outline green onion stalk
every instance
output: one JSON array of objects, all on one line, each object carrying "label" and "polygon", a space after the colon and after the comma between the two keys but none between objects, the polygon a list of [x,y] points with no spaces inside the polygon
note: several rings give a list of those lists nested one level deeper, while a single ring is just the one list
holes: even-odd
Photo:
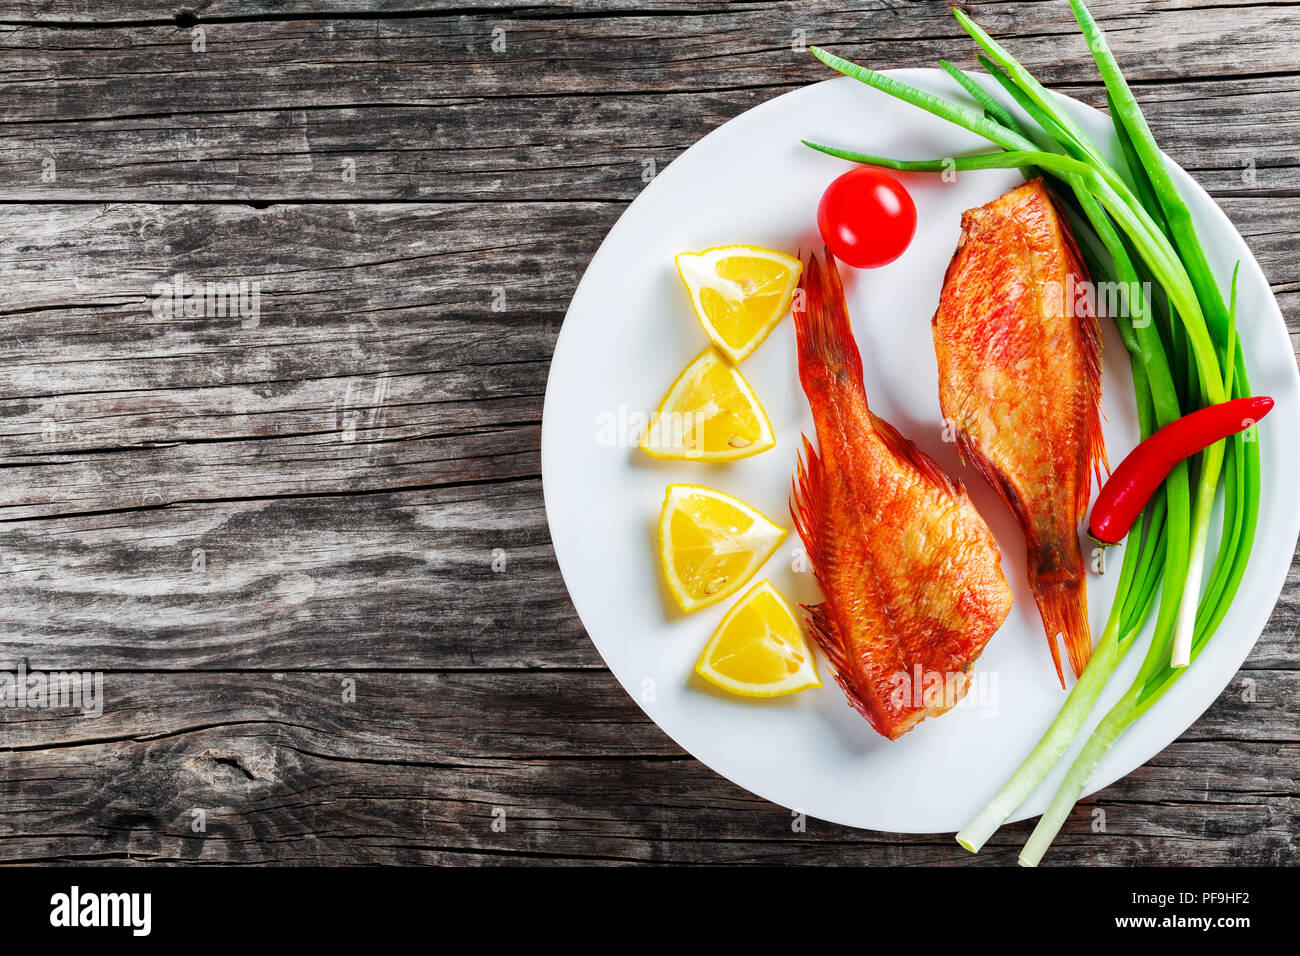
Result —
[{"label": "green onion stalk", "polygon": [[[1081,0],[1070,2],[1104,83],[1124,161],[1117,168],[1047,90],[1008,52],[960,10],[953,14],[984,51],[978,60],[1029,119],[1023,124],[971,76],[944,60],[940,65],[976,103],[977,110],[926,92],[813,47],[812,53],[833,69],[981,135],[1002,151],[938,160],[900,160],[803,141],[811,148],[851,161],[904,171],[1020,169],[1027,178],[1043,174],[1072,221],[1091,275],[1113,277],[1128,294],[1122,314],[1113,317],[1129,357],[1142,438],[1197,407],[1251,394],[1235,323],[1236,273],[1232,276],[1232,306],[1226,305],[1193,223],[1143,115],[1100,30]],[[1116,669],[1143,630],[1160,593],[1152,640],[1135,681],[1087,739],[1019,857],[1022,864],[1036,865],[1083,792],[1100,761],[1122,733],[1153,706],[1206,647],[1236,594],[1253,544],[1260,494],[1259,447],[1252,429],[1202,451],[1193,468],[1184,462],[1175,468],[1128,536],[1114,603],[1092,658],[1041,739],[993,799],[956,836],[973,853],[1023,804],[1073,743]],[[1223,530],[1207,586],[1202,588],[1212,514],[1221,477],[1225,492]],[[1144,277],[1150,277],[1160,293],[1148,301],[1142,293]]]}]

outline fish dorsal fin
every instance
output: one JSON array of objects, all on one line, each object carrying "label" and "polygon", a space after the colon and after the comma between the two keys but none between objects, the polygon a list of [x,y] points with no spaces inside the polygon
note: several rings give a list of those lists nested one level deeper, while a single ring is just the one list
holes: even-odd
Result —
[{"label": "fish dorsal fin", "polygon": [[876,431],[886,445],[900,461],[913,466],[934,484],[946,493],[954,497],[961,497],[964,493],[964,487],[960,481],[950,476],[932,459],[917,447],[915,443],[901,435],[894,426],[884,419],[872,413],[872,421]]},{"label": "fish dorsal fin", "polygon": [[[1090,499],[1093,479],[1099,489],[1103,482],[1103,468],[1108,475],[1110,470],[1100,420],[1104,413],[1101,409],[1102,383],[1100,318],[1096,311],[1087,307],[1086,297],[1082,300],[1084,309],[1077,308],[1078,301],[1068,304],[1077,319],[1085,365],[1087,394],[1099,413],[1090,418],[1088,433],[1086,437],[1089,468],[1080,486],[1079,512],[1086,512]],[[1078,277],[1077,288],[1090,287],[1091,279],[1074,236],[1065,225],[1064,214],[1053,196],[1044,189],[1043,191],[1051,205],[1057,223],[1069,268]]]}]

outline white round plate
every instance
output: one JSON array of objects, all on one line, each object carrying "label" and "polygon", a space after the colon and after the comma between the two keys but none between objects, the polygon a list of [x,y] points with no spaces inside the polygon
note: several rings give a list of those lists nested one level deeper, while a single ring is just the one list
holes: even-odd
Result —
[{"label": "white round plate", "polygon": [[[801,138],[903,158],[934,158],[989,150],[986,141],[850,79],[837,78],[788,93],[752,109],[703,138],[654,179],[610,231],[577,289],[557,343],[545,397],[542,455],[545,502],[557,559],[577,611],[605,661],[638,705],[679,745],[726,778],[776,804],[849,826],[896,832],[952,832],[964,825],[1018,765],[1064,701],[1026,579],[1023,537],[1006,507],[943,439],[930,323],[964,210],[985,203],[1022,180],[1016,171],[967,172],[948,184],[935,175],[903,176],[919,211],[916,237],[903,257],[879,271],[842,270],[871,406],[964,483],[999,541],[1016,605],[976,665],[976,680],[963,704],[890,743],[851,710],[820,660],[825,687],[766,702],[729,697],[693,676],[693,664],[733,599],[686,616],[674,608],[657,568],[655,527],[666,484],[697,482],[737,495],[789,528],[788,498],[801,432],[815,433],[797,378],[792,322],[786,320],[742,367],[776,428],[777,447],[751,459],[724,465],[653,461],[636,448],[638,428],[682,368],[708,343],[673,267],[675,253],[729,243],[753,243],[794,253],[820,247],[814,216],[821,192],[851,165],[800,146]],[[1280,594],[1300,530],[1300,499],[1294,491],[1300,444],[1300,386],[1289,336],[1266,279],[1231,222],[1189,176],[1176,170],[1217,274],[1226,279],[1240,258],[1239,327],[1255,392],[1274,396],[1277,406],[1260,427],[1263,457],[1261,517],[1253,557],[1235,602],[1210,646],[1183,679],[1107,755],[1090,786],[1097,790],[1143,764],[1181,734],[1218,696],[1252,648]],[[1137,442],[1134,400],[1125,352],[1111,323],[1104,323],[1105,437],[1114,464]],[[794,531],[761,572],[791,601],[816,602],[820,593],[800,562]],[[1093,637],[1102,631],[1122,553],[1112,548],[1107,575],[1089,575]],[[939,70],[901,70],[892,75],[928,90],[963,99],[961,91]],[[1068,111],[1101,143],[1115,145],[1107,117],[1063,96]],[[1143,640],[1116,674],[1087,728],[1116,701],[1136,673]],[[1040,814],[1069,762],[1065,760],[1025,804],[1017,818]]]}]

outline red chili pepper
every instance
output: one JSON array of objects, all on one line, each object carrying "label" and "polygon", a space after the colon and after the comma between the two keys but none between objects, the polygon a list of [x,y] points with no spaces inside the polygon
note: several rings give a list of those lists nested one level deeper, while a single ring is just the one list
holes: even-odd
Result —
[{"label": "red chili pepper", "polygon": [[1275,404],[1267,395],[1236,399],[1207,407],[1187,415],[1160,429],[1138,445],[1117,467],[1101,490],[1092,512],[1089,525],[1089,533],[1103,544],[1116,544],[1124,538],[1156,490],[1178,463],[1215,443],[1249,427],[1264,417]]}]

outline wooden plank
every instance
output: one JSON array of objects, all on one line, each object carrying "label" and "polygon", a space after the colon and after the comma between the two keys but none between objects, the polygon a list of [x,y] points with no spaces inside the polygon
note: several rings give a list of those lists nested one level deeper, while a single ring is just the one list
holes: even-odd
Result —
[{"label": "wooden plank", "polygon": [[[473,97],[542,96],[599,91],[601,95],[787,86],[825,77],[826,72],[800,47],[813,40],[874,64],[932,64],[945,55],[962,65],[974,64],[973,46],[950,19],[945,3],[910,4],[906,17],[885,4],[860,10],[851,20],[829,2],[781,18],[762,8],[692,16],[618,16],[572,20],[459,13],[445,17],[220,22],[204,25],[204,51],[194,52],[191,31],[173,25],[67,28],[25,24],[0,32],[0,94],[7,95],[11,121],[171,114],[181,102],[187,111],[317,108],[377,104],[408,107]],[[1249,43],[1251,76],[1300,71],[1300,23],[1288,7],[1260,4],[1246,17],[1224,17],[1218,9],[1143,7],[1115,18],[1111,37],[1132,81],[1238,75],[1240,50]],[[1051,12],[1051,28],[1022,22],[1026,7],[988,7],[987,25],[996,33],[1029,30],[1014,41],[1015,53],[1046,82],[1073,82],[1086,52],[1082,39],[1063,17],[1068,8],[1059,3]]]},{"label": "wooden plank", "polygon": [[[220,21],[299,19],[394,19],[400,17],[464,16],[467,11],[509,13],[513,18],[570,20],[600,17],[674,15],[701,19],[741,11],[761,12],[774,17],[810,11],[860,18],[865,25],[886,14],[901,15],[900,5],[892,0],[871,0],[859,9],[848,11],[828,0],[726,0],[678,0],[652,5],[640,0],[558,0],[542,5],[519,4],[513,0],[483,0],[470,5],[431,5],[425,0],[207,0],[197,7],[180,7],[166,0],[119,0],[110,12],[89,0],[10,0],[2,24],[62,24],[71,26],[211,23]],[[962,6],[982,23],[1000,22],[1029,33],[1051,25],[1074,26],[1066,0],[1014,3],[1007,0],[969,0]],[[1234,15],[1248,20],[1263,8],[1289,5],[1288,0],[1188,0],[1147,0],[1141,5],[1147,11],[1175,12],[1206,8],[1235,10]],[[1092,0],[1087,6],[1105,26],[1135,14],[1130,0]],[[905,14],[910,17],[947,19],[952,8],[943,0],[912,0]]]},{"label": "wooden plank", "polygon": [[[200,9],[186,8],[198,22],[249,19],[277,19],[291,17],[331,18],[394,18],[401,15],[462,16],[467,6],[450,5],[430,6],[427,0],[205,0]],[[109,12],[91,0],[10,0],[3,23],[35,23],[102,24],[108,22],[177,22],[178,6],[166,0],[119,0]],[[656,10],[642,0],[556,0],[545,5],[522,5],[512,0],[483,0],[472,5],[472,9],[512,11],[517,17],[560,19],[620,14],[645,16]],[[774,1],[770,0],[672,0],[657,6],[659,12],[669,10],[678,15],[705,15],[756,9],[775,16],[805,8],[827,7],[825,0]],[[1044,22],[1073,23],[1064,0],[1015,4],[1002,0],[969,0],[962,6],[982,19],[1006,6],[1021,7],[1016,22],[1029,27]],[[1131,12],[1133,6],[1123,0],[1090,0],[1088,7],[1100,21]],[[1284,3],[1288,0],[1214,0],[1214,8],[1237,8],[1239,16],[1249,16],[1255,8]],[[1146,0],[1145,7],[1163,10],[1184,10],[1207,6],[1204,0]],[[896,3],[877,0],[868,9],[849,11],[854,16],[888,11],[899,13]],[[928,11],[931,7],[946,15],[950,8],[937,0],[917,0],[908,6]]]},{"label": "wooden plank", "polygon": [[0,623],[0,660],[28,658],[40,668],[269,669],[341,666],[368,668],[545,668],[601,665],[574,612],[555,565],[537,479],[523,480],[387,494],[311,497],[189,505],[7,524],[0,576],[5,583],[6,613]]},{"label": "wooden plank", "polygon": [[[427,0],[295,0],[208,0],[188,7],[158,0],[121,0],[109,11],[89,0],[11,0],[1,23],[62,23],[70,25],[138,24],[205,23],[232,20],[274,20],[294,18],[389,19],[404,15],[433,16],[460,16],[467,10],[478,12],[494,10],[525,18],[561,18],[623,13],[640,14],[648,8],[644,0],[554,0],[544,5],[521,5],[513,0],[476,0],[471,4],[432,4]],[[680,14],[721,12],[724,8],[771,9],[771,0],[725,0],[671,0],[658,6]]]},{"label": "wooden plank", "polygon": [[[538,206],[318,206],[10,207],[0,212],[14,230],[0,240],[0,282],[22,306],[0,315],[0,337],[13,357],[0,372],[0,458],[10,477],[0,504],[3,519],[237,497],[375,490],[534,475],[547,358],[581,263],[618,211],[604,206],[549,204]],[[153,309],[155,286],[182,274],[193,280],[259,282],[261,310],[254,328],[234,316],[158,316]],[[587,238],[569,239],[577,226]]]},{"label": "wooden plank", "polygon": [[[102,713],[91,718],[75,707],[56,710],[0,706],[6,748],[11,751],[174,738],[208,727],[282,723],[297,730],[303,746],[324,757],[380,763],[426,762],[435,754],[439,764],[471,766],[484,759],[558,759],[647,757],[676,758],[686,754],[651,722],[606,669],[415,672],[360,669],[230,672],[103,671]],[[1184,744],[1210,744],[1237,737],[1234,731],[1247,722],[1256,730],[1256,741],[1285,747],[1300,744],[1300,670],[1257,669],[1237,677],[1181,739]],[[1294,772],[1261,785],[1264,791],[1294,784]],[[32,659],[29,672],[63,670]],[[491,701],[493,722],[482,721],[484,701]],[[1161,784],[1156,774],[1143,785],[1154,790]],[[12,672],[14,664],[0,657],[1,670]],[[1151,765],[1169,770],[1170,761],[1156,760]]]},{"label": "wooden plank", "polygon": [[[1295,555],[1288,571],[1286,582],[1265,630],[1247,662],[1245,667],[1284,668],[1294,669],[1296,665],[1295,649],[1295,639],[1300,630],[1300,555]],[[1249,734],[1248,724],[1240,733]]]},{"label": "wooden plank", "polygon": [[[9,201],[129,200],[172,201],[331,199],[337,201],[395,201],[629,200],[688,146],[721,124],[783,90],[765,89],[596,98],[581,96],[481,98],[429,106],[254,110],[67,122],[37,121],[8,125],[0,158],[0,198]],[[1300,79],[1285,77],[1147,85],[1138,94],[1163,148],[1217,196],[1300,192]],[[1105,105],[1100,85],[1070,86],[1068,92],[1098,107]]]},{"label": "wooden plank", "polygon": [[[1011,865],[1031,828],[1028,822],[1007,827],[975,858],[945,835],[899,835],[856,830],[809,819],[804,832],[793,832],[791,811],[766,804],[691,760],[482,760],[471,766],[444,767],[436,763],[383,765],[323,758],[298,745],[290,728],[254,725],[242,728],[202,729],[175,739],[135,744],[90,744],[73,753],[58,749],[14,754],[0,790],[0,860],[7,862],[74,862],[84,859],[187,863],[359,864],[364,863],[432,864],[502,862],[928,865]],[[1112,788],[1115,796],[1085,803],[1071,816],[1045,862],[1049,865],[1139,864],[1280,865],[1290,861],[1297,802],[1293,789],[1254,794],[1209,789],[1190,799],[1154,802],[1123,799],[1128,782]],[[1296,764],[1297,749],[1244,744],[1176,745],[1167,752],[1182,764],[1219,766],[1227,777],[1269,771],[1281,776]],[[1105,832],[1093,831],[1096,808],[1105,811]],[[201,810],[205,832],[192,831]],[[1128,779],[1139,782],[1150,773],[1145,768]]]},{"label": "wooden plank", "polygon": [[[754,798],[674,750],[605,674],[495,675],[350,674],[333,672],[275,675],[104,675],[108,707],[98,720],[52,721],[48,711],[4,710],[5,730],[15,741],[0,788],[0,859],[10,862],[88,857],[170,859],[180,862],[361,862],[594,861],[637,862],[1008,863],[1028,832],[1028,823],[1007,828],[975,859],[947,837],[865,833],[809,819],[805,833],[793,831],[791,812]],[[1250,714],[1285,739],[1253,743],[1214,739],[1215,705],[1203,740],[1195,730],[1135,774],[1085,803],[1070,819],[1048,862],[1055,864],[1179,860],[1193,847],[1203,864],[1286,863],[1297,804],[1296,673],[1273,672]],[[485,699],[493,701],[494,722],[485,727],[476,708]],[[356,679],[356,702],[341,697],[348,677]],[[204,810],[206,833],[192,831],[195,809]],[[1189,789],[1187,767],[1198,767],[1196,789]]]}]

